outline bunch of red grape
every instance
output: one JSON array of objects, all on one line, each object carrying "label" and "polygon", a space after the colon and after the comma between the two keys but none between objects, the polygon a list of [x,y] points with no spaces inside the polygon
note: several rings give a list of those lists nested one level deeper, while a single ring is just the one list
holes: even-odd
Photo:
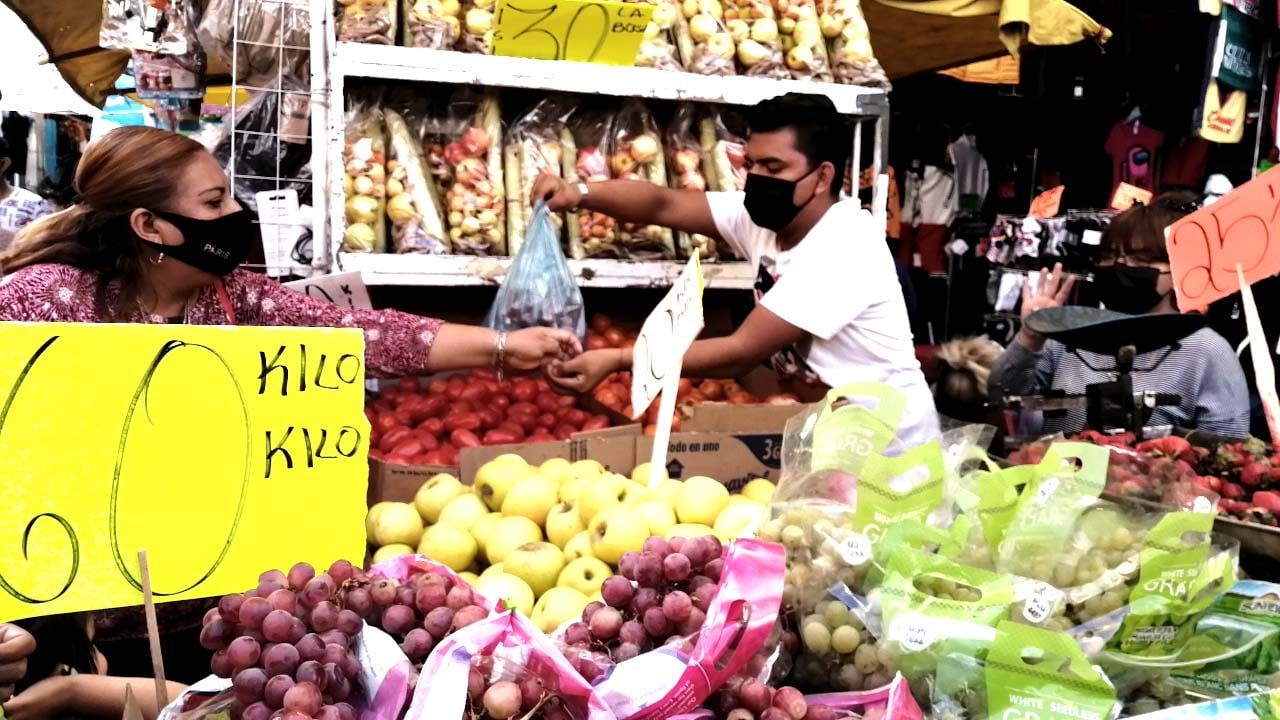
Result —
[{"label": "bunch of red grape", "polygon": [[657,646],[676,643],[692,645],[703,625],[723,570],[722,545],[715,536],[665,539],[655,536],[645,540],[642,552],[627,552],[620,560],[620,574],[607,579],[600,590],[604,602],[593,602],[584,609],[582,621],[567,627],[562,639],[562,650],[588,682],[593,682],[613,663],[623,662]]},{"label": "bunch of red grape", "polygon": [[757,679],[738,677],[725,685],[707,704],[720,720],[834,720],[839,715],[826,705],[809,705],[800,691],[793,687],[774,688]]},{"label": "bunch of red grape", "polygon": [[494,658],[489,656],[479,656],[473,659],[468,681],[468,709],[462,720],[507,720],[518,717],[524,720],[573,720],[574,716],[569,710],[554,684],[554,677],[549,681],[532,672],[526,670],[515,679],[493,680]]},{"label": "bunch of red grape", "polygon": [[286,574],[275,569],[261,575],[257,588],[246,593],[226,596],[205,617],[200,640],[203,647],[215,651],[211,664],[214,675],[231,679],[235,701],[231,717],[240,720],[267,720],[278,716],[288,720],[356,720],[357,712],[346,700],[353,694],[361,668],[350,648],[363,623],[361,616],[338,605],[338,587],[357,573],[348,561],[337,561],[323,574],[317,575],[311,565],[299,562]]},{"label": "bunch of red grape", "polygon": [[418,667],[426,659],[434,647],[450,633],[486,618],[490,612],[483,606],[483,599],[464,582],[436,572],[415,573],[404,585],[389,578],[367,577],[361,574],[342,588],[339,595],[341,605],[397,639],[406,655]]}]

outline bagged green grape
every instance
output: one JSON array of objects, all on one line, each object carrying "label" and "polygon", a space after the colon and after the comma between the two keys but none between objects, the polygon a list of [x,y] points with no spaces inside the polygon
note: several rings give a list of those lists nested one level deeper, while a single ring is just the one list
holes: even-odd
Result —
[{"label": "bagged green grape", "polygon": [[1020,499],[1020,487],[1025,485],[1035,466],[1022,466],[1002,470],[982,454],[983,468],[967,472],[957,477],[953,496],[958,515],[953,529],[964,534],[965,541],[957,546],[957,554],[952,557],[960,564],[987,569],[995,569],[995,554],[1017,512]]},{"label": "bagged green grape", "polygon": [[1119,630],[1107,647],[1124,654],[1153,658],[1170,658],[1178,655],[1189,640],[1199,619],[1209,608],[1218,594],[1229,589],[1235,582],[1238,559],[1237,552],[1211,553],[1214,514],[1182,511],[1168,514],[1148,533],[1141,551],[1139,580],[1129,599],[1129,609]]},{"label": "bagged green grape", "polygon": [[1244,695],[1197,704],[1169,708],[1143,715],[1143,720],[1244,720],[1280,720],[1280,689],[1274,689],[1267,692],[1253,695]]},{"label": "bagged green grape", "polygon": [[1175,684],[1216,698],[1263,691],[1280,685],[1280,585],[1262,581],[1242,580],[1215,600],[1209,611],[1197,624],[1194,634],[1180,653],[1170,672],[1170,680]]},{"label": "bagged green grape", "polygon": [[889,683],[896,671],[896,664],[886,649],[878,645],[878,627],[870,606],[864,598],[852,594],[843,585],[832,588],[825,601],[819,603],[797,623],[797,631],[801,641],[801,652],[797,658],[790,681],[802,687],[815,688],[834,688],[840,691],[857,691],[877,689]]}]

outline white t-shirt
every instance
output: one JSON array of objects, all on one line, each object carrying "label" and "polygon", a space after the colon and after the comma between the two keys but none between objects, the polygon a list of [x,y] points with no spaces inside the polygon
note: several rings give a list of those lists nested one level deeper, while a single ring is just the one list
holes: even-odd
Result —
[{"label": "white t-shirt", "polygon": [[12,187],[10,193],[0,201],[0,250],[8,248],[17,232],[34,220],[52,212],[52,208],[45,200],[35,193],[19,187]]},{"label": "white t-shirt", "polygon": [[707,193],[708,202],[719,233],[740,257],[746,258],[756,269],[756,301],[784,320],[810,334],[806,340],[775,355],[771,364],[779,375],[837,387],[852,382],[883,382],[903,392],[909,401],[899,438],[912,445],[938,438],[938,423],[933,399],[918,362],[903,295],[892,256],[874,218],[854,200],[837,202],[802,240],[789,250],[779,251],[775,232],[754,225],[744,207],[744,193]]}]

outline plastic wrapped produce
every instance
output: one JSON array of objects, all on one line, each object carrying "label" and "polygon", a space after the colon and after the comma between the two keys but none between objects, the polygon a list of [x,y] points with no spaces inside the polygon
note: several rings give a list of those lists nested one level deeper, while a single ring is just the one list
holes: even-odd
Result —
[{"label": "plastic wrapped produce", "polygon": [[210,0],[205,9],[198,28],[199,43],[208,54],[218,59],[227,70],[235,72],[237,81],[247,86],[271,87],[279,76],[296,87],[310,87],[309,47],[310,11],[307,5],[299,3],[282,3],[275,0]]},{"label": "plastic wrapped produce", "polygon": [[490,55],[496,21],[495,16],[496,0],[465,0],[462,5],[462,20],[460,34],[455,48],[465,52]]},{"label": "plastic wrapped produce", "polygon": [[725,12],[720,0],[682,0],[681,8],[685,21],[676,25],[676,36],[686,70],[703,75],[726,76],[737,74],[734,62],[736,45],[725,24]]},{"label": "plastic wrapped produce", "polygon": [[788,80],[791,76],[785,62],[776,14],[770,0],[725,0],[724,16],[726,27],[736,45],[738,61],[744,69],[746,75]]},{"label": "plastic wrapped produce", "polygon": [[820,27],[830,46],[830,61],[835,80],[842,83],[889,89],[890,85],[887,76],[873,53],[868,26],[858,0],[817,0]]},{"label": "plastic wrapped produce", "polygon": [[444,226],[439,202],[434,186],[429,180],[418,137],[399,113],[390,109],[383,110],[390,139],[390,156],[387,166],[389,175],[386,184],[387,207],[386,212],[392,223],[391,233],[392,247],[398,253],[446,254],[451,250]]},{"label": "plastic wrapped produce", "polygon": [[677,0],[627,0],[631,2],[649,4],[654,7],[653,14],[637,53],[634,66],[677,71],[684,70],[677,56],[677,40],[676,27],[680,19],[680,8]]},{"label": "plastic wrapped produce", "polygon": [[481,97],[465,91],[452,99],[450,112],[463,122],[451,124],[462,129],[443,149],[442,156],[452,180],[444,191],[444,205],[447,215],[450,243],[455,253],[490,256],[507,254],[505,239],[505,189],[503,175],[502,131],[499,105],[496,93],[486,93]]},{"label": "plastic wrapped produce", "polygon": [[[610,179],[609,164],[607,156],[610,129],[612,124],[610,116],[590,112],[576,113],[570,119],[569,124],[575,147],[571,155],[574,159],[572,167],[566,170],[565,179],[571,182],[596,182]],[[620,258],[625,256],[618,242],[618,223],[608,215],[583,209],[570,222],[569,244],[570,254],[575,260],[590,257]],[[576,238],[572,230],[576,224]]]},{"label": "plastic wrapped produce", "polygon": [[[642,102],[632,100],[623,103],[612,124],[609,160],[611,176],[624,180],[643,180],[663,187],[667,186],[666,163],[657,126],[652,115]],[[675,259],[674,237],[670,229],[654,225],[642,226],[629,223],[622,223],[618,235],[619,243],[627,257],[637,259]]]},{"label": "plastic wrapped produce", "polygon": [[185,55],[199,48],[196,32],[196,23],[199,13],[199,5],[193,0],[175,0],[165,3],[159,3],[152,0],[103,0],[99,40],[99,46],[103,48],[142,51],[175,55]]},{"label": "plastic wrapped produce", "polygon": [[773,0],[773,5],[778,24],[787,66],[795,79],[829,82],[833,81],[825,39],[820,28],[816,0]]},{"label": "plastic wrapped produce", "polygon": [[381,44],[394,44],[396,34],[398,5],[396,0],[338,0],[336,24],[337,40],[342,41]]},{"label": "plastic wrapped produce", "polygon": [[515,257],[486,317],[485,326],[501,331],[512,331],[530,327],[554,327],[571,331],[581,338],[586,336],[586,312],[581,292],[562,252],[557,231],[544,204],[539,202],[530,224],[528,241]]},{"label": "plastic wrapped produce", "polygon": [[[530,200],[532,187],[538,176],[545,173],[561,176],[572,166],[566,163],[571,154],[572,141],[565,121],[572,110],[572,100],[564,97],[551,97],[540,102],[512,124],[505,137],[504,159],[507,202],[507,247],[510,254],[517,255],[524,242],[529,224],[533,215],[533,206]],[[559,213],[551,213],[550,218],[559,236],[563,233],[564,217]],[[577,223],[571,224],[576,236]]]},{"label": "plastic wrapped produce", "polygon": [[[679,106],[675,116],[667,130],[665,147],[671,172],[669,180],[672,188],[703,192],[710,190],[705,169],[711,165],[708,161],[711,145],[704,144],[694,130],[698,126],[696,105],[686,103]],[[703,235],[678,232],[677,237],[681,256],[687,258],[694,252],[699,252],[701,261],[716,261],[721,256],[714,239]]]},{"label": "plastic wrapped produce", "polygon": [[386,145],[382,112],[376,108],[356,103],[348,114],[346,122],[344,154],[344,178],[346,229],[343,236],[342,249],[348,252],[384,252],[386,248],[385,213],[386,181]]},{"label": "plastic wrapped produce", "polygon": [[747,171],[745,163],[745,127],[742,133],[736,133],[729,129],[727,121],[741,120],[735,116],[727,117],[720,109],[715,109],[700,122],[701,143],[704,147],[711,146],[711,151],[704,158],[704,162],[709,163],[710,167],[704,170],[711,190],[725,192],[743,191],[745,187]]},{"label": "plastic wrapped produce", "polygon": [[459,17],[461,8],[459,0],[403,0],[402,16],[403,26],[402,42],[405,46],[441,50],[452,49],[461,31],[461,26]]}]

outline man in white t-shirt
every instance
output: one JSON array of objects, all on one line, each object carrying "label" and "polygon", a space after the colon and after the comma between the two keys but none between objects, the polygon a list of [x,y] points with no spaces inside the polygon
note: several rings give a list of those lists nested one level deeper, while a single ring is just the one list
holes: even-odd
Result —
[{"label": "man in white t-shirt", "polygon": [[9,184],[6,178],[12,162],[7,142],[0,138],[0,251],[8,248],[17,232],[34,220],[53,212],[53,207],[36,193]]},{"label": "man in white t-shirt", "polygon": [[[913,444],[936,438],[939,429],[932,396],[917,361],[906,309],[894,262],[878,223],[854,200],[838,201],[840,186],[851,151],[852,132],[826,96],[792,93],[757,104],[749,118],[751,133],[746,147],[747,179],[744,193],[707,193],[663,188],[646,182],[617,180],[573,185],[556,176],[542,175],[535,184],[531,196],[545,199],[552,211],[587,209],[629,222],[660,225],[721,239],[756,269],[756,307],[731,336],[696,340],[684,358],[683,373],[697,377],[739,377],[769,359],[781,378],[829,388],[853,382],[883,382],[904,392],[909,399],[900,438]],[[598,350],[550,368],[551,382],[564,389],[585,393],[611,373],[632,367],[630,351]]]}]

